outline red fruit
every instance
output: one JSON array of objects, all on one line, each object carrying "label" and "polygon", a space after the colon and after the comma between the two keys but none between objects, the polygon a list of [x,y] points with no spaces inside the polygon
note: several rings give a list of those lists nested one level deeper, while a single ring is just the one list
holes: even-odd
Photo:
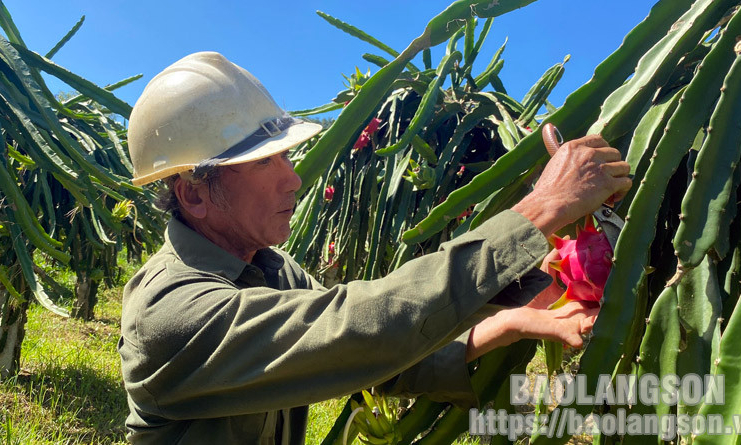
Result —
[{"label": "red fruit", "polygon": [[564,239],[554,236],[549,239],[558,251],[560,259],[550,263],[551,267],[558,271],[558,277],[567,287],[566,291],[558,301],[552,304],[550,308],[556,308],[565,304],[569,301],[589,301],[599,303],[602,298],[604,287],[612,266],[612,249],[604,233],[596,230],[591,216],[587,216],[584,229],[577,226],[577,235],[576,240]]},{"label": "red fruit", "polygon": [[370,137],[369,134],[364,131],[363,131],[356,142],[355,143],[353,147],[353,150],[359,150],[367,146],[370,141]]},{"label": "red fruit", "polygon": [[474,206],[472,206],[466,209],[456,218],[458,222],[459,222],[464,219],[467,218],[472,215]]},{"label": "red fruit", "polygon": [[334,194],[335,190],[333,186],[328,186],[327,188],[326,186],[324,193],[324,197],[325,201],[332,201]]},{"label": "red fruit", "polygon": [[367,146],[370,141],[371,135],[377,131],[382,121],[377,118],[373,118],[362,132],[353,147],[353,150],[358,150],[362,149]]},{"label": "red fruit", "polygon": [[377,118],[373,118],[368,124],[364,131],[370,134],[371,134],[375,133],[378,129],[381,123],[381,120]]}]

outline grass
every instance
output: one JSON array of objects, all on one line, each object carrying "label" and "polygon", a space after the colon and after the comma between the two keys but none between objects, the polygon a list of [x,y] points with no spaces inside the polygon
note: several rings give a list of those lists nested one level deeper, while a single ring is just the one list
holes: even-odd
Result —
[{"label": "grass", "polygon": [[[31,305],[22,350],[20,373],[0,384],[0,444],[126,444],[124,422],[128,412],[125,393],[120,375],[120,364],[116,346],[119,337],[121,308],[120,287],[104,291],[95,309],[95,319],[90,322],[62,318],[54,315],[37,305]],[[311,405],[307,444],[319,443],[333,425],[334,419],[344,406],[344,398]]]},{"label": "grass", "polygon": [[[114,288],[101,290],[93,321],[86,322],[59,317],[34,304],[29,309],[21,357],[21,371],[15,376],[0,383],[0,444],[126,444],[124,423],[128,410],[125,391],[121,379],[119,357],[116,348],[120,331],[121,300],[122,284]],[[319,444],[333,425],[335,419],[345,405],[346,398],[327,401],[310,406],[306,444]],[[544,368],[543,358],[539,352],[527,372],[542,373]],[[474,445],[480,443],[481,438],[464,435],[455,443],[459,445]],[[136,270],[137,265],[130,265],[123,275],[122,282]],[[570,443],[586,443],[579,440]]]},{"label": "grass", "polygon": [[96,310],[96,320],[89,322],[61,318],[36,305],[32,305],[28,312],[26,335],[22,347],[20,372],[0,385],[0,436],[5,444],[76,444],[99,443],[104,444],[125,443],[123,420],[128,412],[125,393],[120,376],[120,365],[116,348],[119,332],[120,300],[114,296],[112,291],[105,291]]},{"label": "grass", "polygon": [[347,400],[347,397],[339,399],[334,399],[310,406],[306,438],[306,444],[321,443],[322,440],[334,425],[334,421],[341,412]]}]

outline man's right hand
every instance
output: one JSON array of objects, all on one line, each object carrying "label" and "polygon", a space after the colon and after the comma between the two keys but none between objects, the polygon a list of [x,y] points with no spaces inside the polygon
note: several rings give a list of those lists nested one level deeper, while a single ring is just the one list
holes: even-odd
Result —
[{"label": "man's right hand", "polygon": [[630,165],[622,160],[619,150],[608,146],[607,142],[599,135],[591,135],[565,143],[549,161],[531,193],[512,208],[529,219],[547,236],[564,226],[594,211],[604,202],[612,197],[614,201],[618,201],[624,197],[632,186],[632,180],[627,176],[630,172]]}]

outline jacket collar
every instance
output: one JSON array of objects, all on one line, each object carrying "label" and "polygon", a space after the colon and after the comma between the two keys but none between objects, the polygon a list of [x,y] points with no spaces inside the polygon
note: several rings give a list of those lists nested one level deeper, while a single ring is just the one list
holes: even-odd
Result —
[{"label": "jacket collar", "polygon": [[198,270],[223,276],[231,281],[235,281],[247,267],[256,267],[262,270],[269,269],[279,269],[283,266],[284,260],[278,253],[269,248],[258,250],[253,258],[252,263],[248,263],[228,252],[193,230],[177,218],[170,218],[165,235],[165,241],[172,249],[175,254],[188,266]]}]

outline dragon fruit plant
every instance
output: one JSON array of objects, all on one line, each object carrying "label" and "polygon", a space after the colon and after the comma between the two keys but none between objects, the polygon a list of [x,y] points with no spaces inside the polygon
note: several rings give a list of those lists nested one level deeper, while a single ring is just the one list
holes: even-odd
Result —
[{"label": "dragon fruit plant", "polygon": [[[741,47],[741,0],[657,0],[645,20],[627,34],[620,47],[595,68],[594,76],[542,119],[534,118],[564,67],[556,65],[520,103],[505,94],[498,76],[502,63],[498,53],[478,77],[467,73],[483,39],[475,36],[475,15],[493,16],[527,4],[530,0],[496,1],[458,0],[430,22],[423,35],[390,62],[373,54],[367,57],[383,66],[362,85],[332,127],[315,143],[297,150],[297,171],[303,179],[303,199],[295,216],[295,235],[287,250],[311,266],[329,240],[337,241],[335,249],[343,279],[372,278],[395,269],[422,252],[434,251],[441,241],[457,237],[518,202],[528,191],[534,175],[550,159],[537,129],[546,123],[558,126],[565,141],[599,133],[629,161],[634,185],[616,213],[626,221],[611,255],[588,224],[575,241],[564,239],[559,242],[559,279],[566,288],[563,299],[577,298],[603,303],[586,349],[579,359],[578,373],[586,378],[585,394],[594,394],[603,375],[726,375],[726,404],[621,405],[565,403],[558,408],[582,416],[611,413],[624,408],[627,413],[664,415],[720,414],[727,422],[741,410],[741,348],[737,347],[741,329]],[[401,444],[450,444],[469,427],[469,411],[421,396],[397,419]],[[522,341],[482,356],[470,381],[481,405],[511,411],[509,374],[526,374],[528,360],[535,354],[535,342]],[[419,191],[402,179],[411,159],[435,167],[437,186]],[[383,120],[374,150],[360,150],[352,157],[352,145],[373,116]],[[737,435],[720,436],[707,433],[678,435],[677,441],[698,444],[736,444]],[[554,435],[535,427],[529,439],[532,445],[561,445],[569,441],[569,434]],[[604,435],[594,437],[595,443],[660,443],[661,435],[629,437]],[[323,443],[336,444],[352,410],[348,405]],[[434,72],[428,47],[441,43],[450,38],[443,60]],[[367,41],[379,42],[350,25],[328,17],[333,25]],[[325,186],[335,185],[338,195],[325,209],[319,206]],[[545,351],[549,374],[562,366],[552,348]],[[341,93],[336,102],[320,109],[340,109],[350,98]],[[410,64],[417,52],[423,52],[424,70]],[[536,412],[546,414],[552,407],[540,402]],[[473,205],[472,215],[457,217]],[[465,44],[462,52],[455,48],[460,39]]]}]

